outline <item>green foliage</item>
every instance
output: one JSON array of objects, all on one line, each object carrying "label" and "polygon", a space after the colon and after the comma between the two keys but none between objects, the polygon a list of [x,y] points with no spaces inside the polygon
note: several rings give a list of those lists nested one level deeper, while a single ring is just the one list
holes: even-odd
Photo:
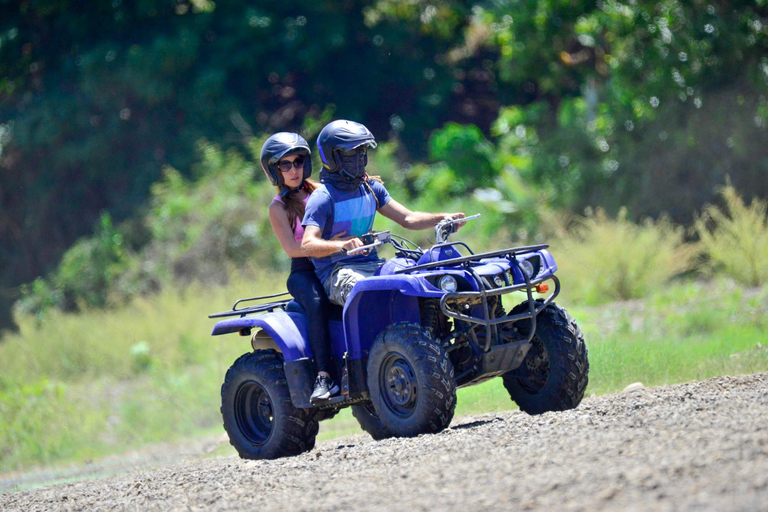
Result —
[{"label": "green foliage", "polygon": [[150,348],[147,342],[142,341],[130,347],[130,355],[135,373],[142,373],[148,371],[154,365],[154,360],[151,355]]},{"label": "green foliage", "polygon": [[768,203],[755,198],[748,207],[731,184],[721,188],[721,194],[725,204],[723,209],[713,205],[706,205],[701,216],[695,220],[695,228],[700,238],[701,249],[712,270],[721,272],[741,283],[750,286],[759,286],[768,282]]},{"label": "green foliage", "polygon": [[599,372],[601,382],[596,390],[617,391],[631,382],[640,381],[647,385],[666,384],[721,375],[765,371],[768,366],[768,349],[757,341],[766,327],[767,290],[763,288],[748,295],[724,281],[709,283],[682,282],[659,291],[642,304],[634,302],[576,312],[584,331],[587,339],[595,340],[589,345],[591,368]]},{"label": "green foliage", "polygon": [[622,210],[616,219],[609,218],[604,211],[598,209],[577,220],[570,237],[553,242],[553,252],[558,255],[557,260],[565,295],[592,305],[609,301],[641,298],[669,282],[674,277],[690,269],[692,265],[693,249],[683,239],[683,229],[674,225],[667,219],[663,218],[655,222],[649,219],[639,225],[628,221],[626,211]]},{"label": "green foliage", "polygon": [[95,418],[103,418],[104,412],[97,410],[81,409],[79,399],[72,400],[69,387],[63,383],[53,381],[42,375],[27,381],[15,382],[12,374],[6,374],[0,384],[0,469],[0,473],[30,464],[52,463],[73,456],[78,450],[76,446],[83,446],[82,436],[89,440],[94,433],[93,427]]},{"label": "green foliage", "polygon": [[[677,222],[690,223],[694,211],[713,198],[715,186],[722,182],[726,173],[738,172],[733,185],[756,196],[768,196],[768,176],[762,155],[766,138],[765,97],[768,87],[763,68],[768,35],[761,20],[766,6],[752,2],[710,3],[666,0],[630,3],[614,1],[587,4],[576,2],[507,2],[475,13],[477,22],[488,29],[486,43],[500,50],[497,67],[501,84],[519,91],[522,100],[501,111],[496,127],[500,135],[499,150],[531,161],[519,171],[548,194],[555,205],[576,211],[598,204],[614,214],[625,205],[634,217],[668,214]],[[514,119],[511,123],[506,119],[512,110]]]},{"label": "green foliage", "polygon": [[122,303],[134,296],[156,292],[163,286],[177,286],[192,282],[225,284],[233,268],[251,274],[276,268],[287,268],[288,260],[281,251],[269,225],[266,211],[274,190],[267,182],[254,180],[255,166],[234,150],[223,151],[215,145],[201,143],[198,148],[200,160],[193,170],[196,180],[187,180],[175,168],[167,167],[162,180],[153,185],[150,209],[139,222],[144,235],[131,247],[126,247],[125,239],[136,238],[130,234],[136,222],[114,227],[108,214],[104,214],[94,235],[81,240],[66,252],[59,266],[45,279],[39,279],[22,289],[23,297],[17,308],[20,314],[33,314],[42,319],[48,309],[53,307],[66,311],[73,311],[86,307],[101,307]]},{"label": "green foliage", "polygon": [[184,282],[198,281],[210,283],[225,283],[230,269],[248,267],[249,263],[258,259],[274,266],[279,256],[275,253],[276,243],[265,212],[274,191],[268,183],[255,181],[255,166],[234,150],[222,151],[217,146],[202,144],[198,150],[202,160],[194,167],[195,181],[187,181],[173,168],[166,168],[163,180],[154,185],[152,191],[152,208],[146,219],[152,240],[144,252],[149,257],[149,262],[164,278]]},{"label": "green foliage", "polygon": [[458,175],[465,184],[471,189],[488,184],[496,174],[494,167],[494,157],[493,146],[483,135],[479,128],[473,125],[460,125],[456,123],[449,123],[439,130],[433,132],[429,141],[429,154],[431,159],[443,162]]},{"label": "green foliage", "polygon": [[[373,0],[348,1],[247,3],[209,1],[81,3],[65,0],[56,2],[0,2],[0,224],[0,301],[7,302],[13,288],[54,270],[64,252],[79,238],[90,233],[101,212],[108,211],[117,224],[145,210],[154,183],[162,179],[163,169],[171,166],[187,179],[196,160],[195,144],[203,138],[225,149],[245,150],[255,133],[302,129],[309,136],[333,116],[364,121],[383,142],[391,131],[415,154],[424,155],[430,130],[453,118],[455,71],[465,65],[444,58],[469,20],[465,3],[449,2],[436,6]],[[144,269],[132,269],[137,278],[128,285],[142,287]],[[486,108],[481,124],[487,125],[496,113]],[[0,303],[0,325],[8,320]]]},{"label": "green foliage", "polygon": [[48,281],[38,279],[30,285],[23,288],[24,299],[19,302],[19,309],[24,313],[43,314],[47,308],[54,306],[67,311],[72,311],[84,306],[106,306],[110,298],[109,293],[116,278],[127,270],[129,257],[125,250],[121,233],[113,226],[111,218],[108,213],[103,213],[92,237],[82,239],[68,250],[61,262],[55,275]]}]

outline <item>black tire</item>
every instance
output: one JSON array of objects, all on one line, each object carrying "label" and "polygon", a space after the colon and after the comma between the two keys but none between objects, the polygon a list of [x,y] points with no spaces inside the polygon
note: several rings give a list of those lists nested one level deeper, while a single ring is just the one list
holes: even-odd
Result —
[{"label": "black tire", "polygon": [[[589,362],[583,335],[573,319],[566,310],[552,303],[538,315],[536,332],[532,340],[532,345],[525,359],[519,368],[502,376],[504,385],[513,401],[525,412],[532,415],[542,414],[546,412],[568,410],[577,407],[583,398],[588,381]],[[519,333],[526,335],[530,333],[531,320],[523,320],[515,323]],[[527,302],[515,307],[510,314],[515,314],[528,310]]]},{"label": "black tire", "polygon": [[295,408],[292,404],[283,366],[282,356],[273,350],[249,352],[238,358],[228,371],[221,389],[223,424],[232,445],[243,459],[272,459],[300,454],[313,448],[319,428],[314,411],[307,411]]},{"label": "black tire", "polygon": [[456,389],[453,366],[441,345],[432,340],[428,332],[416,323],[398,323],[390,326],[377,337],[370,351],[367,380],[372,404],[383,426],[396,437],[410,437],[425,433],[436,433],[448,427],[453,417],[456,403]]},{"label": "black tire", "polygon": [[367,403],[363,405],[352,405],[352,414],[358,422],[363,430],[369,434],[375,440],[381,440],[393,437],[393,435],[384,425],[371,404]]},{"label": "black tire", "polygon": [[324,421],[329,420],[336,416],[339,412],[339,409],[331,409],[327,410],[321,410],[317,411],[316,416],[316,421],[321,422],[319,421]]}]

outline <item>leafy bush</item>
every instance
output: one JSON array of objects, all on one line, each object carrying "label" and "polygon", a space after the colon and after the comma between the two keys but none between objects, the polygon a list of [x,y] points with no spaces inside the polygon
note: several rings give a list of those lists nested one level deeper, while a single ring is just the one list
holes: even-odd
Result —
[{"label": "leafy bush", "polygon": [[768,282],[768,231],[767,202],[756,198],[747,207],[732,185],[728,184],[720,190],[725,203],[725,209],[709,204],[705,206],[701,216],[695,220],[695,229],[699,236],[701,250],[707,259],[707,269],[724,273],[740,283],[752,286],[758,286]]},{"label": "leafy bush", "polygon": [[471,188],[490,184],[496,173],[494,165],[494,147],[483,135],[479,128],[474,125],[463,125],[456,123],[448,123],[441,129],[434,131],[429,140],[430,158],[434,160],[443,162],[451,169]]},{"label": "leafy bush", "polygon": [[638,225],[628,220],[626,210],[622,210],[616,219],[609,218],[602,209],[593,212],[588,210],[586,217],[578,219],[568,238],[561,238],[555,242],[555,253],[566,295],[594,304],[616,299],[625,300],[643,297],[675,276],[691,269],[694,252],[692,247],[683,240],[683,228],[674,225],[665,217],[655,222],[649,219]]},{"label": "leafy bush", "polygon": [[[122,303],[136,296],[158,291],[165,284],[181,285],[196,281],[214,284],[226,284],[232,269],[256,272],[256,262],[271,269],[287,269],[288,259],[279,248],[268,221],[267,206],[275,190],[264,180],[256,181],[254,164],[234,150],[222,151],[219,147],[202,141],[198,147],[199,161],[193,168],[194,180],[185,179],[175,168],[166,168],[162,179],[153,185],[150,205],[143,216],[116,227],[108,214],[104,213],[92,236],[82,239],[66,252],[57,268],[47,278],[40,278],[22,288],[23,297],[17,305],[17,312],[43,317],[50,308],[71,311]],[[262,144],[253,142],[251,149],[255,151]]]},{"label": "leafy bush", "polygon": [[48,280],[38,279],[30,285],[22,287],[23,298],[19,304],[20,311],[26,313],[42,314],[48,308],[54,306],[66,311],[74,311],[84,306],[105,306],[109,300],[111,285],[117,277],[125,272],[129,265],[129,256],[124,247],[122,234],[114,227],[110,215],[104,212],[93,236],[81,239],[66,252],[56,271]]}]

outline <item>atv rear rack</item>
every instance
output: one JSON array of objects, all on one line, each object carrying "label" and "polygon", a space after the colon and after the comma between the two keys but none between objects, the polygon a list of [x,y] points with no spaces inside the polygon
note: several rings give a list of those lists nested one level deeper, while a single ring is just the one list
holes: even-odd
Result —
[{"label": "atv rear rack", "polygon": [[271,312],[278,308],[285,309],[291,299],[276,301],[268,303],[255,305],[237,309],[238,304],[251,301],[267,299],[289,295],[289,292],[283,292],[281,293],[257,297],[247,298],[237,300],[233,306],[232,310],[208,315],[209,318],[218,318],[236,316],[244,317],[245,315],[267,311],[267,312]]}]

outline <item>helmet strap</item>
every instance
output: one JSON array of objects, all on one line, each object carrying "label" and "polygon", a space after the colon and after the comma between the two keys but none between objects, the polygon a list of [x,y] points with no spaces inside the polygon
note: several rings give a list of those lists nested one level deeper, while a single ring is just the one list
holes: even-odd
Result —
[{"label": "helmet strap", "polygon": [[294,189],[291,189],[283,184],[280,191],[280,197],[283,198],[293,194],[298,193],[304,189],[306,184],[302,180],[302,184]]}]

